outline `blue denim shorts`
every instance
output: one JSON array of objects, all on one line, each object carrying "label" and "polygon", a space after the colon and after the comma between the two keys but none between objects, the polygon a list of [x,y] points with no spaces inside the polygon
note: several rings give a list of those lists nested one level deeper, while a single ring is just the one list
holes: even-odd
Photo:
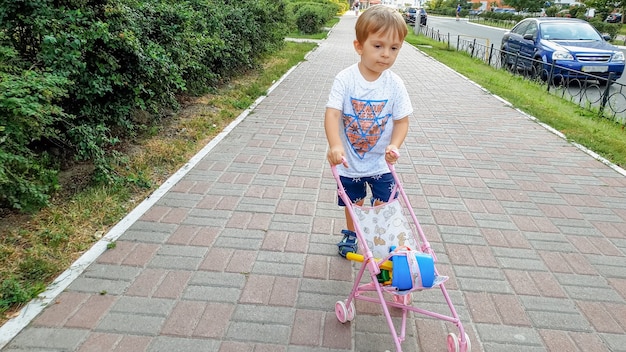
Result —
[{"label": "blue denim shorts", "polygon": [[[340,176],[340,180],[348,197],[354,204],[366,198],[367,193],[367,186],[369,185],[372,195],[373,200],[388,202],[395,185],[395,181],[391,173],[385,173],[385,174],[368,177],[353,178]],[[338,200],[338,206],[346,206],[340,196]],[[397,198],[397,191],[394,197]]]}]

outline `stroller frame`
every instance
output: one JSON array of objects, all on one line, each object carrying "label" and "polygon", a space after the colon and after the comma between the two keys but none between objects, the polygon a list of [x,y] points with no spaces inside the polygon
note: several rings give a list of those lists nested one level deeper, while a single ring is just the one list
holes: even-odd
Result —
[{"label": "stroller frame", "polygon": [[[407,317],[409,312],[413,312],[438,319],[453,323],[459,330],[459,338],[453,333],[449,333],[447,337],[447,347],[449,352],[471,352],[471,344],[443,282],[446,278],[436,283],[432,288],[439,287],[450,310],[450,316],[412,306],[412,292],[430,288],[425,288],[414,285],[410,290],[400,291],[393,287],[379,283],[377,277],[381,272],[381,268],[385,269],[389,267],[388,259],[393,255],[376,259],[368,245],[364,234],[356,216],[353,204],[345,192],[340,180],[336,165],[331,165],[331,170],[337,183],[338,194],[346,205],[347,210],[352,217],[360,248],[364,250],[365,254],[362,259],[355,259],[362,263],[351,291],[346,300],[337,301],[335,305],[336,318],[342,323],[354,320],[356,313],[354,300],[361,300],[374,303],[380,303],[396,347],[396,351],[401,352],[402,348],[401,344],[405,339]],[[393,164],[388,164],[390,172],[393,176],[395,183],[389,202],[395,201],[396,195],[400,196],[412,219],[419,238],[411,231],[412,236],[419,248],[414,248],[423,253],[431,255],[436,264],[436,257],[422,229],[396,172]],[[389,311],[389,306],[401,309],[402,313],[400,333],[398,333]],[[371,282],[360,284],[366,270],[370,273]],[[374,291],[378,294],[376,298],[360,294]],[[385,299],[384,292],[391,293],[392,300]],[[346,258],[355,260],[351,252]],[[439,276],[435,265],[435,276]]]}]

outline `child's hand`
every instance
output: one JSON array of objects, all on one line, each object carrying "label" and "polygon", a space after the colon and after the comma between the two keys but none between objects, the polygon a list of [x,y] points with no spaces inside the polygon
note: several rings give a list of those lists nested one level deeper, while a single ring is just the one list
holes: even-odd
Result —
[{"label": "child's hand", "polygon": [[387,163],[391,164],[395,164],[397,161],[399,157],[399,153],[398,149],[395,145],[391,144],[386,147],[385,154],[385,159]]},{"label": "child's hand", "polygon": [[344,157],[344,152],[343,148],[339,147],[335,147],[337,148],[330,148],[328,152],[327,157],[328,160],[331,165],[336,165],[343,164],[344,167],[348,168],[348,165]]}]

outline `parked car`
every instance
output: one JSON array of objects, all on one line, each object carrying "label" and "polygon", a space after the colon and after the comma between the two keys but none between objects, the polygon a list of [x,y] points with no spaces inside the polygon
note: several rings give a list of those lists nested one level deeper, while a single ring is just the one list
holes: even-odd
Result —
[{"label": "parked car", "polygon": [[[610,35],[603,36],[588,22],[580,19],[568,18],[542,17],[524,19],[503,35],[501,46],[502,64],[511,68],[517,64],[517,69],[531,70],[545,80],[550,72],[564,78],[584,78],[586,73],[606,78],[612,73],[615,81],[622,76],[625,65],[625,57],[621,50],[608,42]],[[554,70],[550,69],[554,63]]]},{"label": "parked car", "polygon": [[494,8],[492,11],[492,12],[497,13],[507,13],[516,14],[516,10],[512,8]]},{"label": "parked car", "polygon": [[409,7],[407,8],[406,8],[403,15],[404,15],[405,22],[410,25],[415,25],[417,17],[419,16],[419,24],[422,26],[426,26],[427,22],[427,14],[425,10],[426,9],[415,7]]},{"label": "parked car", "polygon": [[605,22],[612,23],[621,23],[622,21],[622,15],[619,13],[612,13],[614,14],[609,14],[605,20]]}]

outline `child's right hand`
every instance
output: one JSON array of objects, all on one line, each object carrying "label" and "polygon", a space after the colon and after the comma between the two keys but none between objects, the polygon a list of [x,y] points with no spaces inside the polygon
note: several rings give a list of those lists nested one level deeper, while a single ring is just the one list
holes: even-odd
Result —
[{"label": "child's right hand", "polygon": [[343,164],[344,167],[348,168],[348,165],[346,160],[344,156],[344,152],[343,148],[339,147],[335,148],[330,148],[327,154],[327,158],[330,164],[332,165],[336,165]]}]

